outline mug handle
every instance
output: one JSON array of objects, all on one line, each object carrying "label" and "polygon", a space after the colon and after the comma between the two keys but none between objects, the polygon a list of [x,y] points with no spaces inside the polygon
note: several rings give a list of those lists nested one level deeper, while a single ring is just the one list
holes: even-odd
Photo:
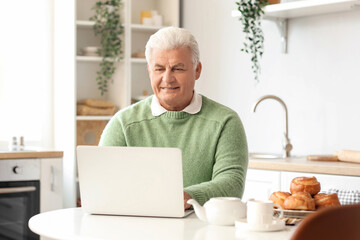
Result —
[{"label": "mug handle", "polygon": [[247,199],[245,202],[243,202],[245,206],[245,216],[247,219],[247,205],[248,201],[253,201],[256,199],[252,198]]},{"label": "mug handle", "polygon": [[280,205],[276,204],[273,205],[278,207],[279,210],[280,208],[280,216],[276,217],[278,218],[282,218],[284,214],[283,213],[283,209]]}]

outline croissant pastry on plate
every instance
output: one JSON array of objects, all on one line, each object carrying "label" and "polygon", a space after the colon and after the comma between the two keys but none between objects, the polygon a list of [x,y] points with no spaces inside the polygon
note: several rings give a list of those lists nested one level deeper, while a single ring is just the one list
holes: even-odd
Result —
[{"label": "croissant pastry on plate", "polygon": [[285,199],[284,204],[283,204],[285,209],[292,210],[308,210],[310,211],[315,210],[315,201],[308,192],[298,192],[293,194],[292,195]]},{"label": "croissant pastry on plate", "polygon": [[320,192],[321,187],[319,182],[317,181],[316,177],[297,177],[293,179],[290,186],[290,192],[293,194],[299,192],[306,192],[313,196]]}]

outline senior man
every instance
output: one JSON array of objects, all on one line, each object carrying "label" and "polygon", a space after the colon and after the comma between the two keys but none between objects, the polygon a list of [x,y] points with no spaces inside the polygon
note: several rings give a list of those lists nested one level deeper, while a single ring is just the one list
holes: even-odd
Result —
[{"label": "senior man", "polygon": [[236,112],[206,97],[199,94],[194,90],[195,82],[200,77],[202,66],[199,60],[199,47],[194,37],[188,30],[172,27],[168,27],[160,30],[151,36],[146,46],[146,57],[148,65],[148,70],[154,95],[147,98],[120,111],[110,120],[103,132],[99,145],[108,146],[176,147],[181,149],[183,158],[184,208],[189,208],[188,199],[192,198],[203,204],[212,197],[226,196],[241,197],[243,193],[248,162],[247,142],[243,126]]}]

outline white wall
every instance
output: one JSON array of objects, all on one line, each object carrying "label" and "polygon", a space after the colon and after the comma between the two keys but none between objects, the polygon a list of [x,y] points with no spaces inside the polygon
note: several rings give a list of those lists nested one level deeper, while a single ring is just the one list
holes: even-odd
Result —
[{"label": "white wall", "polygon": [[0,145],[7,146],[12,136],[24,136],[26,146],[34,146],[48,148],[52,147],[52,115],[51,115],[52,103],[51,99],[52,91],[52,1],[46,0],[31,1],[25,0],[17,1],[2,1],[0,9],[0,26],[1,30],[0,47]]},{"label": "white wall", "polygon": [[251,70],[250,58],[240,51],[244,37],[240,22],[231,16],[231,11],[236,9],[235,1],[203,0],[183,0],[183,26],[191,31],[199,41],[203,73],[196,86],[197,91],[236,110],[242,119],[248,138],[249,150],[253,152],[272,152],[277,153],[281,151],[282,135],[284,131],[284,112],[280,104],[272,100],[266,100],[259,105],[255,114],[251,110],[254,102],[260,97],[266,94],[274,94],[283,99],[287,105],[289,113],[289,134],[294,148],[292,153],[296,155],[317,154],[328,154],[341,149],[349,149],[360,150],[360,15],[360,11],[346,12],[289,20],[288,54],[281,53],[280,34],[274,22],[262,21],[265,37],[265,52],[261,61],[262,71],[259,84],[255,84]]}]

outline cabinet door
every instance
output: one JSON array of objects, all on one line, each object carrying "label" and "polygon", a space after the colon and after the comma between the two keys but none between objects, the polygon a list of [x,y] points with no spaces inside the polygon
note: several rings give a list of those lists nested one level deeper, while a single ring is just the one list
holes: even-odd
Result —
[{"label": "cabinet door", "polygon": [[296,172],[282,172],[281,175],[281,190],[284,191],[290,191],[290,184],[292,179],[296,177],[302,177],[300,176],[308,177],[315,176],[320,183],[321,185],[321,192],[326,191],[332,188],[344,190],[356,190],[360,191],[360,177],[344,176],[337,175],[319,174],[308,173]]},{"label": "cabinet door", "polygon": [[242,199],[246,200],[252,198],[259,200],[267,200],[271,194],[271,193],[275,191],[279,191],[280,187],[280,172],[276,171],[264,170],[248,169],[247,174],[244,194]]},{"label": "cabinet door", "polygon": [[41,159],[41,167],[40,190],[40,212],[44,212],[58,209],[63,208],[63,177],[62,158],[49,158],[45,159]]}]

